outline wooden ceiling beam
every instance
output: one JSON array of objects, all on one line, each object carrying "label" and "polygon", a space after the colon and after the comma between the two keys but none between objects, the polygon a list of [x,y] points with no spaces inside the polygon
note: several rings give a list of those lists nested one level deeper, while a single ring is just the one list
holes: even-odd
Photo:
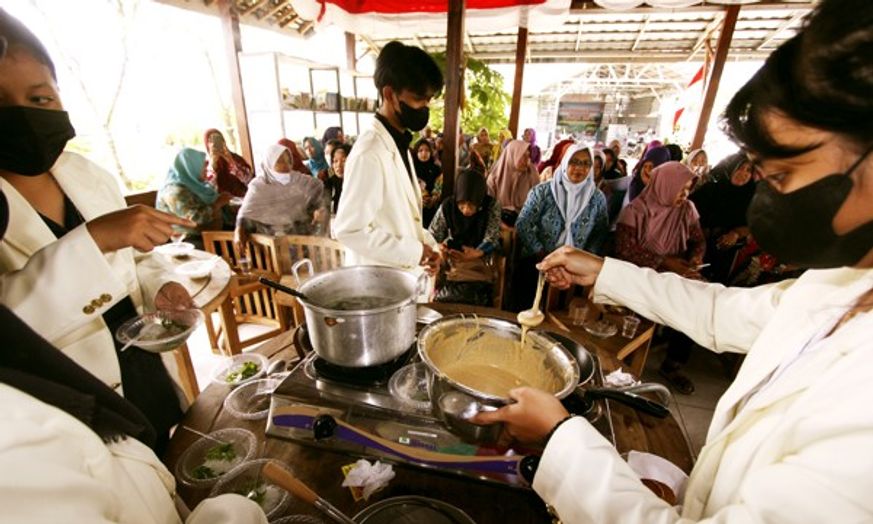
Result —
[{"label": "wooden ceiling beam", "polygon": [[796,12],[788,19],[784,21],[766,37],[756,49],[756,50],[761,51],[765,47],[771,43],[774,39],[804,16],[805,12],[799,11],[801,12]]},{"label": "wooden ceiling beam", "polygon": [[632,52],[636,50],[645,32],[650,20],[649,16],[645,16],[642,23],[641,27],[635,39],[631,48]]}]

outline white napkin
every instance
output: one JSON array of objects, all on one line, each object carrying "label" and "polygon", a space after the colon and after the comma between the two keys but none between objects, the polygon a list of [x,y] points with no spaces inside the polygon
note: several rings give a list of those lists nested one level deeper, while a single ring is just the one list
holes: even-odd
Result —
[{"label": "white napkin", "polygon": [[622,367],[608,374],[604,380],[606,386],[623,387],[636,385],[639,381],[632,374],[622,371]]},{"label": "white napkin", "polygon": [[671,462],[659,456],[648,453],[636,451],[630,451],[628,454],[627,463],[639,476],[642,479],[646,478],[658,481],[668,486],[676,495],[679,506],[683,503],[685,489],[688,477],[681,469]]},{"label": "white napkin", "polygon": [[374,493],[385,487],[388,483],[395,475],[393,468],[390,464],[384,464],[378,461],[371,465],[367,460],[362,459],[357,461],[344,480],[342,484],[343,487],[363,487],[363,499],[366,500]]}]

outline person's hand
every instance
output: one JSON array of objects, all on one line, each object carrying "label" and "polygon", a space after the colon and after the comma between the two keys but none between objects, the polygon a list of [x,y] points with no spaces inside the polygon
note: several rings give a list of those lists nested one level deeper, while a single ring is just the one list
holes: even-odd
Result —
[{"label": "person's hand", "polygon": [[136,205],[97,217],[86,224],[88,231],[100,250],[104,253],[116,251],[128,247],[132,247],[143,252],[151,251],[155,246],[166,243],[173,231],[172,226],[176,225],[191,228],[198,226],[195,222],[142,205]]},{"label": "person's hand", "polygon": [[559,422],[569,416],[568,412],[554,395],[529,387],[512,389],[509,394],[516,402],[492,412],[480,412],[469,420],[476,424],[488,424],[500,422],[505,423],[507,432],[518,441],[525,443],[541,443]]},{"label": "person's hand", "polygon": [[474,260],[480,258],[484,256],[484,252],[478,249],[467,246],[463,246],[463,251],[459,253],[461,260],[469,261]]},{"label": "person's hand", "polygon": [[237,252],[240,253],[244,253],[247,243],[249,242],[250,236],[248,232],[245,228],[238,224],[234,231],[234,237],[233,242]]},{"label": "person's hand", "polygon": [[214,209],[219,209],[223,207],[228,204],[233,197],[233,195],[227,192],[221,192],[218,196],[213,204]]},{"label": "person's hand", "polygon": [[318,208],[313,214],[313,225],[324,221],[327,215],[327,208]]},{"label": "person's hand", "polygon": [[423,249],[421,258],[419,264],[424,267],[427,274],[431,276],[435,275],[438,271],[441,264],[441,257],[439,252],[434,250],[427,243],[422,243]]},{"label": "person's hand", "polygon": [[[586,286],[593,285],[598,277],[603,265],[603,259],[590,253],[567,246],[562,246],[544,258],[536,267],[541,271],[546,271],[548,276],[558,282],[569,278],[570,283]],[[553,269],[562,269],[564,273],[552,272]]]},{"label": "person's hand", "polygon": [[691,262],[679,257],[666,257],[662,262],[660,267],[662,270],[675,273],[686,278],[697,279],[702,279],[698,269],[698,264]]},{"label": "person's hand", "polygon": [[732,247],[737,244],[740,238],[740,234],[733,230],[724,234],[717,240],[716,247],[719,249],[726,249]]},{"label": "person's hand", "polygon": [[180,284],[176,282],[168,282],[159,289],[154,300],[155,308],[159,310],[179,310],[192,309],[196,307],[192,298],[186,289]]}]

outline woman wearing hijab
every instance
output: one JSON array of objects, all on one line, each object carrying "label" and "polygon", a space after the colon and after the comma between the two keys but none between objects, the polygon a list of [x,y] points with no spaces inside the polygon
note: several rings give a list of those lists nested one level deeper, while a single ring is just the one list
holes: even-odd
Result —
[{"label": "woman wearing hijab", "polygon": [[[695,182],[695,175],[685,166],[678,162],[670,161],[653,170],[651,183],[644,189],[640,196],[621,212],[617,223],[615,242],[616,257],[643,267],[649,267],[658,271],[676,273],[684,277],[701,279],[698,266],[702,263],[706,247],[706,243],[700,224],[698,212],[688,196]],[[661,366],[660,372],[680,393],[689,394],[694,391],[693,383],[679,371],[688,360],[692,344],[686,337],[672,330],[667,332],[668,346],[667,356]]]},{"label": "woman wearing hijab", "polygon": [[485,181],[481,167],[461,171],[456,180],[456,191],[453,197],[446,198],[439,207],[429,229],[435,240],[441,244],[444,256],[448,263],[448,271],[442,271],[438,277],[435,301],[459,303],[482,306],[491,306],[493,302],[494,273],[487,259],[500,246],[500,207],[494,199],[488,195]]},{"label": "woman wearing hijab", "polygon": [[323,146],[315,137],[306,137],[303,142],[303,148],[308,157],[306,164],[312,176],[317,178],[323,182],[328,179],[330,167],[326,160]]},{"label": "woman wearing hijab", "polygon": [[522,139],[530,144],[531,150],[531,162],[536,166],[538,166],[542,160],[542,155],[541,148],[537,145],[536,138],[536,131],[532,128],[528,128],[524,130]]},{"label": "woman wearing hijab", "polygon": [[753,166],[744,153],[739,152],[721,161],[711,172],[711,180],[699,186],[690,198],[695,205],[700,215],[700,220],[707,242],[707,260],[711,265],[707,272],[708,280],[727,284],[735,256],[750,235],[746,215],[755,191],[755,185],[753,177]]},{"label": "woman wearing hijab", "polygon": [[414,171],[422,190],[422,203],[424,228],[429,226],[442,200],[442,192],[443,178],[442,169],[437,165],[432,144],[429,140],[422,138],[415,144],[413,157]]},{"label": "woman wearing hijab", "polygon": [[235,242],[243,246],[251,233],[259,233],[273,236],[286,234],[305,235],[312,234],[317,219],[316,215],[321,205],[324,185],[307,173],[296,172],[292,170],[292,155],[288,149],[279,145],[269,145],[261,165],[258,175],[249,186],[249,190],[240,209],[235,230]]},{"label": "woman wearing hijab", "polygon": [[321,143],[325,148],[330,140],[339,140],[340,143],[345,143],[345,136],[341,127],[334,126],[326,129],[321,140]]},{"label": "woman wearing hijab", "polygon": [[220,193],[225,192],[237,197],[244,197],[247,187],[254,175],[252,168],[242,157],[230,151],[227,147],[225,139],[222,133],[216,129],[208,129],[204,135],[204,142],[207,152],[207,162],[205,168],[206,178]]},{"label": "woman wearing hijab", "polygon": [[693,173],[699,177],[697,187],[708,180],[709,170],[708,156],[705,150],[701,149],[696,149],[689,154],[685,159],[683,163],[689,167]]},{"label": "woman wearing hijab", "polygon": [[523,207],[531,189],[539,183],[539,176],[530,161],[529,144],[521,140],[512,140],[507,145],[488,175],[487,184],[489,194],[497,200],[502,209],[502,222],[510,227],[514,227],[518,214]]},{"label": "woman wearing hijab", "polygon": [[499,131],[497,139],[493,144],[493,150],[491,158],[494,159],[500,158],[499,157],[508,142],[514,138],[511,131],[507,129],[503,129]]},{"label": "woman wearing hijab", "polygon": [[471,150],[478,153],[487,168],[491,167],[494,158],[498,158],[495,155],[495,145],[490,140],[490,136],[488,130],[484,127],[479,130],[476,139],[476,143],[472,146]]},{"label": "woman wearing hijab", "polygon": [[[649,148],[643,156],[641,160],[634,169],[634,174],[629,187],[626,200],[631,203],[643,190],[649,183],[654,169],[670,160],[670,151],[665,147],[659,146]],[[651,142],[656,143],[657,141]]]},{"label": "woman wearing hijab", "polygon": [[163,186],[157,193],[156,208],[160,210],[188,220],[194,223],[193,227],[181,228],[187,235],[187,239],[202,247],[201,231],[208,229],[221,229],[221,209],[231,198],[230,193],[220,193],[209,183],[202,179],[203,167],[207,157],[204,153],[190,148],[183,148],[177,155],[169,170]]},{"label": "woman wearing hijab", "polygon": [[[134,249],[144,253],[167,241],[174,226],[193,226],[193,222],[144,206],[126,207],[115,177],[86,158],[63,149],[75,133],[59,93],[53,62],[41,42],[23,25],[0,8],[0,72],[0,189],[8,201],[10,221],[0,247],[0,301],[35,331],[117,393],[131,402],[146,416],[156,432],[156,449],[160,450],[169,439],[169,429],[179,421],[186,401],[175,393],[182,391],[173,381],[175,367],[166,369],[159,355],[133,347],[122,353],[114,334],[119,327],[148,308],[171,309],[192,307],[191,298],[179,283],[170,281],[165,271],[150,271],[144,262],[154,257],[134,258]],[[17,424],[3,420],[5,436]],[[9,332],[0,328],[0,341],[9,342]],[[15,489],[0,490],[14,497]]]},{"label": "woman wearing hijab", "polygon": [[325,184],[326,197],[330,199],[330,209],[333,214],[337,212],[342,192],[345,170],[346,161],[351,151],[351,147],[347,144],[340,144],[331,152],[331,176]]},{"label": "woman wearing hijab", "polygon": [[540,180],[545,181],[550,180],[554,174],[554,170],[560,166],[563,156],[568,148],[574,144],[573,139],[564,139],[555,144],[548,159],[542,162],[537,165],[538,172],[540,173]]}]

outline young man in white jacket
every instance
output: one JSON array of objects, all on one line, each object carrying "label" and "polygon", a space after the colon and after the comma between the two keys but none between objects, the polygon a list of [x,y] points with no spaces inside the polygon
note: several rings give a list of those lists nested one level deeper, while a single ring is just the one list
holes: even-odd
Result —
[{"label": "young man in white jacket", "polygon": [[564,247],[551,254],[538,266],[555,286],[593,285],[594,300],[625,305],[650,319],[685,333],[705,348],[746,354],[744,365],[716,407],[707,440],[688,481],[681,507],[670,506],[647,489],[609,443],[581,417],[571,417],[553,396],[526,387],[512,392],[517,402],[496,412],[478,414],[477,423],[506,422],[510,433],[523,440],[548,440],[532,488],[557,511],[563,523],[780,523],[873,522],[873,387],[873,312],[873,100],[869,95],[873,90],[873,4],[868,0],[823,0],[798,35],[781,46],[729,104],[725,118],[730,134],[752,157],[763,175],[748,211],[750,231],[763,250],[782,262],[811,269],[797,279],[751,289],[733,289],[642,269],[628,263]]},{"label": "young man in white jacket", "polygon": [[333,227],[333,235],[346,249],[346,265],[383,265],[409,270],[422,266],[434,274],[441,261],[436,242],[423,226],[421,189],[417,179],[409,147],[412,136],[410,132],[422,130],[428,122],[430,100],[443,88],[443,76],[433,59],[421,49],[394,41],[385,46],[378,57],[374,79],[382,101],[370,129],[361,134],[346,161],[344,185]]}]

